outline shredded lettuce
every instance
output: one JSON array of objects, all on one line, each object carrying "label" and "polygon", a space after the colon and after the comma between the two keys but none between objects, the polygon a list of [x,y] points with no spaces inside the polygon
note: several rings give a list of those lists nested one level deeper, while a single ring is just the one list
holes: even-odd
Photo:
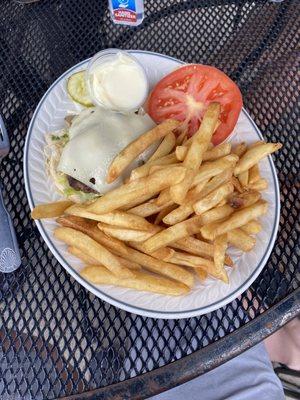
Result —
[{"label": "shredded lettuce", "polygon": [[47,173],[53,180],[54,184],[58,191],[61,195],[68,198],[72,201],[79,203],[87,201],[92,200],[100,196],[99,194],[89,193],[73,189],[69,184],[67,177],[67,175],[57,170],[60,159],[62,151],[69,139],[69,134],[67,129],[63,129],[46,135],[46,142],[47,144],[44,149],[44,153]]}]

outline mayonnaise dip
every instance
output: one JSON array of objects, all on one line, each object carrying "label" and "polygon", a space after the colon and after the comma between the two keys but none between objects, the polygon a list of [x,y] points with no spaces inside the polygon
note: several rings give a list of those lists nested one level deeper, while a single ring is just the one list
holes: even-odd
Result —
[{"label": "mayonnaise dip", "polygon": [[138,109],[145,101],[148,93],[148,83],[146,75],[142,67],[132,56],[120,51],[115,53],[106,54],[101,57],[101,52],[88,69],[88,78],[91,96],[96,104],[110,110],[125,112],[134,111]]}]

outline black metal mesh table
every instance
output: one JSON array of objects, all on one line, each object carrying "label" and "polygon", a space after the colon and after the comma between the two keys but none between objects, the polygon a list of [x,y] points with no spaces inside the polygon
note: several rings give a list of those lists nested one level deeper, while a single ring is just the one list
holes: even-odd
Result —
[{"label": "black metal mesh table", "polygon": [[[115,26],[110,20],[106,0],[43,0],[31,5],[20,5],[10,0],[2,0],[0,6],[0,109],[9,133],[12,147],[0,170],[7,207],[13,218],[21,250],[23,266],[16,273],[0,276],[0,399],[50,399],[73,395],[77,398],[143,398],[191,378],[216,366],[256,343],[288,321],[299,312],[300,214],[299,176],[300,172],[300,147],[297,101],[299,92],[297,46],[299,39],[299,2],[288,0],[278,4],[269,1],[171,0],[146,0],[146,18],[139,28]],[[281,187],[281,216],[279,232],[274,249],[264,270],[254,283],[241,297],[222,309],[200,317],[182,320],[155,320],[126,313],[96,298],[71,278],[52,256],[29,217],[29,210],[25,194],[22,168],[23,146],[27,128],[37,103],[50,84],[69,67],[107,47],[142,49],[164,53],[188,61],[212,64],[222,69],[234,79],[242,89],[245,106],[267,139],[284,142],[284,149],[274,156]]]}]

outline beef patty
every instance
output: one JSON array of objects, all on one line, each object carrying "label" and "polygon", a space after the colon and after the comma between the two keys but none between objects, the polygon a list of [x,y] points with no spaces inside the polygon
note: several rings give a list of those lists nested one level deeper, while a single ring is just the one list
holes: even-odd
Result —
[{"label": "beef patty", "polygon": [[81,191],[85,193],[93,193],[97,194],[98,192],[93,189],[89,187],[83,183],[72,177],[68,175],[67,176],[68,182],[71,187],[76,190]]}]

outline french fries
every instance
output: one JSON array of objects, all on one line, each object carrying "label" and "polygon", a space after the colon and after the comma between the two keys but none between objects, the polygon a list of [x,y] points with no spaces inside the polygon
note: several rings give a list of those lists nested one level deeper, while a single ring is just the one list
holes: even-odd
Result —
[{"label": "french fries", "polygon": [[152,236],[157,232],[152,229],[147,231],[145,231],[137,230],[117,227],[102,223],[98,223],[98,228],[106,234],[114,238],[125,241],[143,242]]},{"label": "french fries", "polygon": [[206,278],[208,277],[208,273],[204,270],[200,268],[196,268],[195,270],[197,277],[198,275],[199,280],[201,283],[205,282]]},{"label": "french fries", "polygon": [[173,202],[178,204],[182,204],[189,189],[190,188],[194,178],[194,171],[190,169],[186,169],[185,177],[182,181],[175,185],[170,188],[170,196]]},{"label": "french fries", "polygon": [[196,185],[204,180],[209,179],[215,176],[220,174],[229,168],[233,168],[237,162],[239,158],[235,155],[231,154],[229,155],[221,158],[214,161],[206,162],[200,167],[193,181],[193,186],[197,186]]},{"label": "french fries", "polygon": [[177,206],[176,204],[172,204],[163,208],[157,215],[154,222],[155,225],[159,225],[164,218],[177,208]]},{"label": "french fries", "polygon": [[156,234],[144,242],[143,246],[146,252],[152,252],[168,245],[184,237],[189,236],[200,231],[201,217],[194,217],[174,225]]},{"label": "french fries", "polygon": [[255,245],[256,241],[253,237],[249,236],[243,229],[237,228],[236,229],[230,230],[227,235],[228,235],[228,242],[233,246],[243,251],[244,252],[248,252],[252,250]]},{"label": "french fries", "polygon": [[[233,229],[238,228],[244,225],[253,219],[255,219],[262,215],[266,214],[268,206],[266,201],[261,200],[251,206],[245,208],[241,210],[237,211],[226,220],[220,223],[216,228],[215,223],[207,225],[202,227],[200,231],[203,237],[209,240],[214,240],[218,236],[228,232]],[[153,238],[147,240],[151,240]]]},{"label": "french fries", "polygon": [[[212,161],[230,154],[231,148],[231,144],[229,143],[225,143],[217,146],[209,150],[206,150],[204,154],[203,155],[203,161]],[[175,154],[178,161],[183,161],[185,158],[188,151],[188,146],[184,145],[182,146],[177,146],[175,150]]]},{"label": "french fries", "polygon": [[148,217],[150,216],[158,213],[167,207],[172,205],[172,201],[170,201],[166,204],[158,205],[156,199],[151,200],[128,210],[128,212],[142,217]]},{"label": "french fries", "polygon": [[248,184],[253,184],[258,181],[260,180],[260,178],[259,165],[257,164],[253,165],[249,170],[249,175]]},{"label": "french fries", "polygon": [[80,217],[68,216],[58,218],[57,222],[63,226],[70,227],[84,233],[92,238],[97,242],[108,249],[114,254],[116,254],[128,260],[138,264],[150,271],[170,278],[183,283],[190,287],[194,284],[194,277],[190,272],[179,266],[175,266],[166,262],[160,260],[129,247],[121,241],[106,235],[98,229],[94,221],[88,221]]},{"label": "french fries", "polygon": [[199,215],[204,213],[205,212],[218,205],[220,201],[222,201],[225,197],[225,199],[233,192],[234,188],[232,183],[228,182],[213,191],[208,195],[204,198],[195,203],[193,207],[196,214]]},{"label": "french fries", "polygon": [[250,184],[249,185],[248,183],[247,190],[262,191],[268,188],[268,181],[267,183],[266,179],[260,179]]},{"label": "french fries", "polygon": [[109,251],[107,249],[85,234],[74,229],[70,228],[63,227],[59,227],[54,231],[54,235],[56,238],[61,240],[70,246],[79,248],[83,252],[94,259],[102,265],[109,269],[112,273],[125,278],[133,277],[134,275],[132,271],[122,265],[116,257]]},{"label": "french fries", "polygon": [[171,171],[166,168],[165,170],[158,171],[147,177],[139,179],[135,181],[127,183],[120,187],[112,190],[96,200],[96,201],[87,207],[87,210],[93,213],[100,214],[104,214],[115,210],[123,206],[137,198],[147,195],[154,195],[163,189],[179,182],[183,180],[185,176],[185,168],[181,167],[175,167]]},{"label": "french fries", "polygon": [[112,162],[109,168],[106,181],[110,183],[117,179],[126,168],[132,161],[152,144],[164,137],[173,131],[179,124],[179,122],[174,120],[166,120],[166,121],[140,136],[139,138],[132,142],[124,149],[118,154]]},{"label": "french fries", "polygon": [[204,153],[208,148],[220,114],[221,108],[219,103],[215,103],[211,102],[204,114],[202,122],[198,130],[192,138],[191,144],[183,161],[183,165],[187,170],[185,179],[177,184],[177,185],[170,188],[170,194],[172,199],[175,203],[182,204],[186,194],[191,186],[196,173],[202,162]]},{"label": "french fries", "polygon": [[150,162],[163,157],[167,155],[171,152],[174,147],[176,143],[176,138],[174,133],[172,132],[165,136],[160,144],[157,149],[149,159],[148,161]]},{"label": "french fries", "polygon": [[[168,262],[168,261],[171,257],[174,254],[175,250],[170,248],[171,247],[165,247],[150,253],[146,253],[153,257],[159,260],[162,260]],[[143,246],[140,244],[136,242],[129,242],[128,244],[133,248],[140,251],[143,251]]]},{"label": "french fries", "polygon": [[246,151],[246,153],[241,157],[236,166],[234,170],[234,173],[236,176],[248,170],[259,162],[263,158],[278,150],[282,147],[282,143],[261,143]]},{"label": "french fries", "polygon": [[130,175],[130,181],[136,180],[146,176],[149,174],[151,169],[156,166],[161,166],[159,167],[176,164],[178,162],[174,153],[172,153],[161,158],[150,161],[138,167],[133,170],[132,171]]},{"label": "french fries", "polygon": [[245,232],[250,235],[254,234],[258,234],[262,229],[262,227],[260,223],[256,220],[252,220],[247,223],[248,224],[243,225],[241,229]]},{"label": "french fries", "polygon": [[240,194],[233,195],[229,198],[228,203],[232,208],[237,209],[244,208],[256,203],[257,201],[261,199],[261,195],[259,192],[255,191],[250,191],[252,192],[244,192]]},{"label": "french fries", "polygon": [[105,214],[99,214],[89,213],[84,206],[76,204],[72,206],[65,210],[66,215],[72,215],[86,218],[105,223],[109,225],[125,228],[139,230],[145,230],[145,231],[153,229],[153,226],[144,218],[134,214],[122,211],[115,211]]},{"label": "french fries", "polygon": [[224,282],[229,283],[228,276],[224,267],[226,248],[227,250],[227,234],[222,234],[215,239],[213,244],[214,248],[214,264],[216,271],[217,276]]},{"label": "french fries", "polygon": [[42,204],[35,206],[33,210],[31,212],[31,218],[35,220],[47,218],[55,218],[61,216],[65,211],[65,210],[73,204],[73,202],[69,201],[57,201],[59,202],[55,202],[46,204]]},{"label": "french fries", "polygon": [[103,267],[98,265],[88,265],[80,273],[82,277],[95,284],[114,285],[133,289],[141,291],[145,291],[168,295],[172,295],[176,296],[185,294],[190,290],[187,286],[183,284],[166,278],[140,271],[135,271],[135,276],[131,278],[122,278],[111,273],[110,271]]},{"label": "french fries", "polygon": [[249,170],[247,170],[243,172],[238,175],[238,179],[242,187],[246,187],[248,183],[249,177]]},{"label": "french fries", "polygon": [[38,206],[32,213],[32,218],[58,217],[57,222],[62,226],[54,231],[54,236],[67,244],[69,253],[80,259],[86,265],[81,272],[82,276],[95,284],[113,285],[168,295],[184,295],[193,287],[196,277],[202,283],[209,277],[228,283],[227,267],[231,267],[235,264],[227,252],[228,248],[234,247],[244,252],[249,252],[254,248],[257,234],[263,229],[258,218],[266,213],[268,205],[262,198],[262,193],[269,183],[260,174],[258,162],[282,146],[278,143],[255,142],[249,146],[242,142],[232,147],[230,143],[223,143],[214,147],[211,143],[212,136],[219,123],[220,104],[210,103],[197,133],[191,138],[186,137],[186,131],[176,138],[173,130],[178,127],[178,122],[170,120],[159,125],[130,144],[114,159],[109,169],[107,181],[113,182],[135,158],[154,142],[162,140],[156,151],[145,164],[133,170],[127,182],[92,202],[77,204],[66,202]]},{"label": "french fries", "polygon": [[[68,248],[68,252],[78,258],[86,264],[97,265],[102,265],[96,261],[94,258],[83,252],[79,249],[76,247],[71,246],[69,247]],[[116,256],[120,262],[121,264],[130,269],[137,270],[141,270],[141,266],[138,264],[131,261],[129,261],[121,257],[117,256]]]},{"label": "french fries", "polygon": [[230,216],[234,211],[234,210],[230,205],[226,204],[222,206],[218,206],[209,210],[205,212],[201,215],[201,221],[203,225],[207,225],[216,222],[214,221],[219,221],[224,219],[225,218]]},{"label": "french fries", "polygon": [[68,246],[68,252],[74,256],[78,258],[86,264],[90,264],[101,265],[101,264],[97,262],[97,260],[87,254],[78,248],[74,246],[70,246],[69,248]]},{"label": "french fries", "polygon": [[246,152],[247,148],[247,147],[245,142],[242,142],[238,144],[232,148],[232,153],[236,154],[239,158],[243,156],[242,155]]}]

